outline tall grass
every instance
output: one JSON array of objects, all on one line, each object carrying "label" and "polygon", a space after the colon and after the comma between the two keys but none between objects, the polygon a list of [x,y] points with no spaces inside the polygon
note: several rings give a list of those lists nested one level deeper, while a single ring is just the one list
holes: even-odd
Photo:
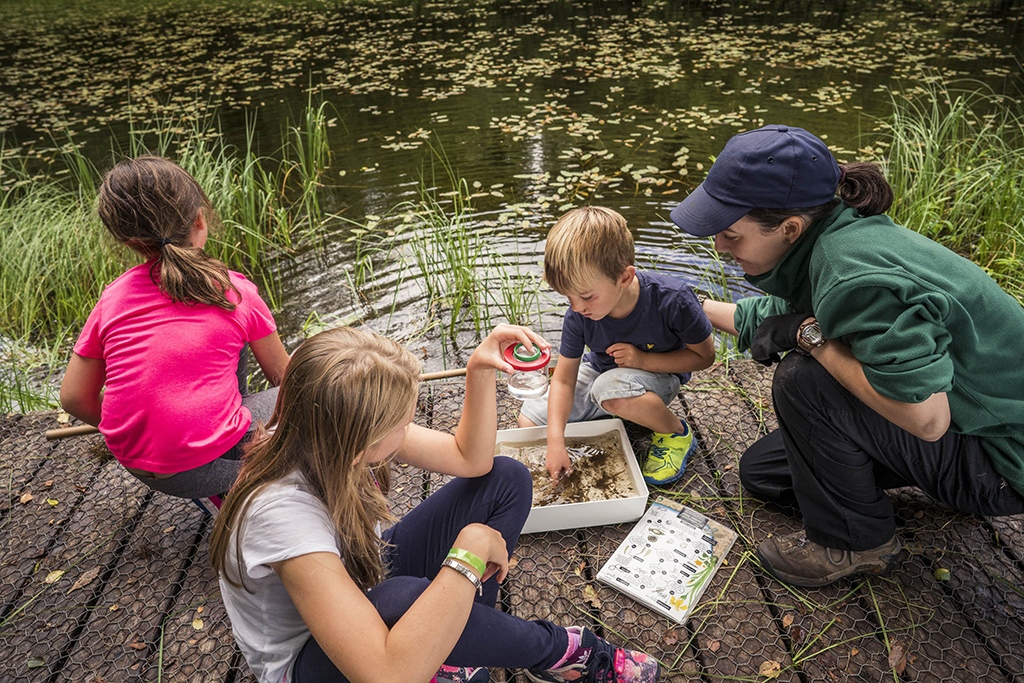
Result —
[{"label": "tall grass", "polygon": [[1024,305],[1024,107],[1020,101],[981,89],[961,91],[941,82],[932,82],[921,93],[910,96],[897,92],[892,94],[893,114],[887,125],[886,175],[895,192],[896,201],[891,212],[897,222],[933,239],[979,264]]},{"label": "tall grass", "polygon": [[[31,177],[21,160],[0,146],[0,151],[0,241],[0,327],[8,337],[41,339],[80,326],[105,285],[138,260],[134,253],[113,244],[94,213],[95,194],[100,178],[96,170],[72,143],[63,156],[69,182]],[[298,241],[316,239],[328,220],[316,195],[329,161],[328,142],[322,106],[300,119],[300,124],[291,128],[293,151],[278,158],[259,156],[255,150],[255,120],[247,120],[246,149],[238,149],[225,143],[214,119],[194,124],[177,134],[166,131],[182,129],[162,121],[155,128],[159,133],[133,129],[129,143],[129,154],[153,153],[175,159],[206,191],[222,222],[205,249],[230,267],[253,276],[272,301],[278,289],[273,274],[275,259],[295,248]]]}]

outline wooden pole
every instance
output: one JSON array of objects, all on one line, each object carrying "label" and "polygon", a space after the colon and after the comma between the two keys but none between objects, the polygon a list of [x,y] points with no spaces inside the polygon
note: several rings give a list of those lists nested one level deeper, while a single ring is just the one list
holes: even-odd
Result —
[{"label": "wooden pole", "polygon": [[[69,427],[47,430],[45,433],[46,440],[54,440],[98,433],[98,429],[90,425],[80,425]],[[420,381],[426,381],[463,376],[466,374],[466,368],[459,368],[441,371],[426,373],[420,375]]]}]

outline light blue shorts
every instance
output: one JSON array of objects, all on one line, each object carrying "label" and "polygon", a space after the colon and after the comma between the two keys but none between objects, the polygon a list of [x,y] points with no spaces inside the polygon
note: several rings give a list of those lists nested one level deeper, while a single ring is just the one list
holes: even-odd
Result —
[{"label": "light blue shorts", "polygon": [[[649,391],[658,394],[667,407],[678,394],[681,382],[676,374],[656,373],[630,368],[614,368],[603,373],[598,372],[590,363],[582,362],[579,367],[572,410],[568,422],[582,422],[612,416],[600,406],[609,399],[638,397]],[[547,425],[548,394],[543,398],[524,401],[520,413],[537,425]]]}]

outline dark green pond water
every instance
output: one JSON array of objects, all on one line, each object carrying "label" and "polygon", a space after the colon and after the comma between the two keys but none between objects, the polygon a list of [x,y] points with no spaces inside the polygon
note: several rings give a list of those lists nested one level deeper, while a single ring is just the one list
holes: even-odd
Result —
[{"label": "dark green pond water", "polygon": [[[447,189],[429,173],[440,148],[474,194],[469,219],[492,251],[485,259],[505,259],[522,278],[539,276],[546,229],[571,205],[602,203],[623,212],[635,234],[639,263],[683,278],[699,289],[723,295],[708,276],[707,242],[688,239],[669,224],[668,213],[703,176],[713,156],[734,133],[772,122],[805,127],[827,140],[840,162],[877,157],[885,149],[879,126],[891,109],[892,96],[914,96],[928,80],[971,80],[1000,92],[1020,95],[1024,2],[883,1],[572,2],[531,0],[420,2],[185,2],[6,0],[0,7],[0,129],[6,154],[25,154],[42,168],[68,133],[101,168],[109,167],[111,145],[124,145],[130,129],[158,120],[198,118],[215,109],[226,137],[243,145],[246,116],[256,112],[260,148],[270,154],[280,146],[283,122],[301,112],[311,94],[332,104],[330,183],[325,192],[329,209],[360,223],[418,195],[420,183]],[[361,321],[404,341],[424,346],[430,368],[465,360],[444,341],[421,280],[398,250],[377,260],[373,279],[351,288],[353,246],[339,229],[318,259],[309,253],[283,264],[279,318],[288,346],[296,344],[308,314]],[[565,301],[549,290],[540,291],[541,327],[555,341]],[[737,267],[725,261],[732,296],[750,295]],[[496,303],[488,305],[494,323],[502,318]]]}]

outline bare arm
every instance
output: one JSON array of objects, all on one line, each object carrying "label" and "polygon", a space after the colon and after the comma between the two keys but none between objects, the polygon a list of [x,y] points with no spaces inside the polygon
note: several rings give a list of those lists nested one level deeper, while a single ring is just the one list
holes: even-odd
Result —
[{"label": "bare arm", "polygon": [[[380,683],[392,681],[429,681],[455,646],[467,623],[475,594],[474,585],[453,569],[443,567],[432,582],[394,626],[389,630],[374,607],[349,576],[341,560],[331,553],[311,553],[272,564],[312,635],[338,669],[353,683]],[[474,524],[463,528],[454,544],[488,562],[488,575],[497,573],[499,582],[507,575],[507,550],[500,533],[484,525]]]},{"label": "bare arm", "polygon": [[894,424],[921,439],[932,442],[941,438],[949,428],[951,418],[946,393],[937,393],[918,404],[901,402],[878,393],[867,380],[861,362],[855,358],[849,346],[838,340],[832,339],[812,351],[812,356],[844,387],[867,406]]},{"label": "bare arm", "polygon": [[703,307],[704,311],[714,328],[732,335],[737,335],[734,319],[736,308],[736,304],[708,299],[704,301]]},{"label": "bare arm", "polygon": [[272,386],[279,386],[290,357],[283,345],[278,334],[274,332],[262,338],[249,343],[253,353],[265,376]]},{"label": "bare arm", "polygon": [[525,327],[500,324],[473,353],[467,364],[466,391],[462,414],[454,435],[411,425],[406,439],[397,455],[400,460],[424,469],[462,477],[477,477],[489,472],[493,463],[497,428],[495,368],[509,373],[512,369],[501,357],[503,349],[512,343],[537,344],[545,347],[549,346],[540,336]]},{"label": "bare arm", "polygon": [[553,479],[557,478],[561,472],[571,470],[571,464],[565,444],[565,428],[572,410],[576,385],[581,358],[568,358],[561,355],[556,365],[551,381],[548,400],[548,411],[546,468]]},{"label": "bare arm", "polygon": [[632,344],[622,343],[612,344],[606,352],[613,357],[619,367],[634,368],[657,373],[678,373],[702,370],[712,366],[715,358],[715,345],[713,335],[709,335],[705,340],[697,344],[673,351],[661,353],[652,353],[642,351]]},{"label": "bare arm", "polygon": [[98,426],[101,417],[102,391],[105,380],[105,363],[103,359],[90,358],[73,354],[63,378],[60,390],[60,402],[65,411],[88,424]]}]

